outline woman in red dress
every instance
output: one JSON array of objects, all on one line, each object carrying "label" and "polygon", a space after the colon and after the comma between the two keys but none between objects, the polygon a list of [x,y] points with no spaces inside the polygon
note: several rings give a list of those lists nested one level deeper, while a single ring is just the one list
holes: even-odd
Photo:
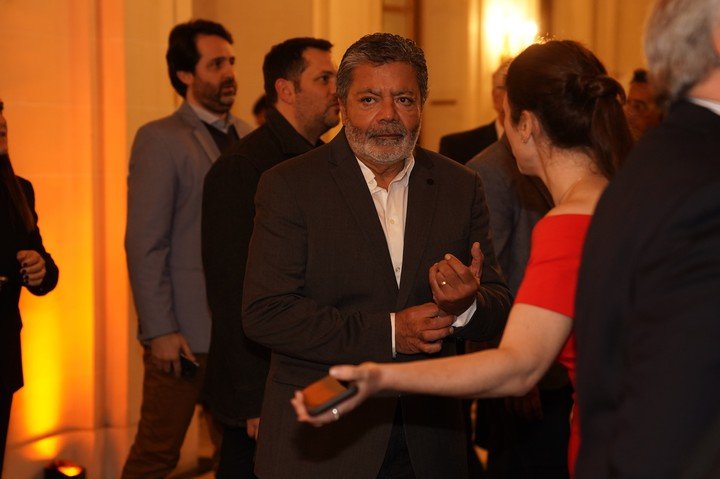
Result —
[{"label": "woman in red dress", "polygon": [[[524,394],[535,385],[556,358],[566,367],[574,383],[575,350],[573,333],[574,297],[583,241],[596,203],[614,172],[631,147],[632,139],[622,110],[623,88],[608,75],[600,61],[587,49],[574,41],[550,41],[530,46],[511,63],[506,79],[505,129],[520,171],[540,178],[548,188],[556,205],[536,226],[533,232],[531,253],[527,268],[499,347],[469,355],[418,362],[333,367],[329,373],[338,379],[356,381],[359,393],[330,412],[310,417],[304,406],[302,394],[298,392],[293,402],[300,420],[319,425],[335,420],[352,409],[369,395],[384,390],[466,397],[499,397]],[[442,295],[442,282],[453,283],[447,274],[451,259],[430,269],[430,283],[434,293]],[[568,463],[572,471],[579,441],[578,415],[574,411]],[[441,283],[435,276],[441,268],[444,274]],[[477,260],[472,269],[479,272]]]}]

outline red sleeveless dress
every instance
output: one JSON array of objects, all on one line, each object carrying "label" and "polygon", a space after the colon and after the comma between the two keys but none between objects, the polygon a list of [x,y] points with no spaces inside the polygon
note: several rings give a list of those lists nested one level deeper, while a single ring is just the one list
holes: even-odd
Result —
[{"label": "red sleeveless dress", "polygon": [[[574,302],[582,250],[587,230],[591,219],[591,215],[573,214],[563,214],[545,217],[538,222],[533,230],[530,256],[524,277],[514,303],[530,304],[574,318]],[[579,447],[579,430],[580,426],[577,408],[577,401],[575,401],[572,414],[571,432],[568,455],[570,475],[574,477],[574,467]],[[576,359],[575,336],[572,332],[558,357],[558,361],[567,369],[571,382],[575,387],[575,363]]]}]

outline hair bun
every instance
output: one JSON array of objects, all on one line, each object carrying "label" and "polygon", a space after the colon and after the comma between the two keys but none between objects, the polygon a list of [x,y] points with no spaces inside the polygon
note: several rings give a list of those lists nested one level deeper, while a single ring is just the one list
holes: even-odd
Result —
[{"label": "hair bun", "polygon": [[614,79],[607,75],[601,75],[588,76],[576,75],[572,75],[568,78],[567,85],[568,91],[590,100],[596,100],[603,97],[615,97],[619,95],[623,96],[623,90],[620,84]]}]

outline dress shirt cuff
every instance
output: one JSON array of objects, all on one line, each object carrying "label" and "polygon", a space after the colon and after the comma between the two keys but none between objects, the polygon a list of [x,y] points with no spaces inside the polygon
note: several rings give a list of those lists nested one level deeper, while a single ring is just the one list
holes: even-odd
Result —
[{"label": "dress shirt cuff", "polygon": [[392,353],[392,357],[395,358],[396,356],[396,351],[395,330],[395,314],[393,311],[391,314],[390,312],[391,332]]},{"label": "dress shirt cuff", "polygon": [[[469,322],[473,315],[477,309],[477,299],[475,299],[468,309],[464,312],[457,316],[455,322],[451,325],[455,328],[460,328],[466,326]],[[394,350],[394,341],[393,343],[393,352]],[[394,331],[394,324],[393,329]]]}]

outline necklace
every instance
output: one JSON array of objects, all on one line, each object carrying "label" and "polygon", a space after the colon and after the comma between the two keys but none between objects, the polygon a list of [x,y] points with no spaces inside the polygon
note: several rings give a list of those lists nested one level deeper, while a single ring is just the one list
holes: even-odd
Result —
[{"label": "necklace", "polygon": [[566,198],[582,180],[586,178],[586,176],[582,176],[575,180],[566,190],[560,197],[555,205],[559,205],[563,203],[563,202]]}]

